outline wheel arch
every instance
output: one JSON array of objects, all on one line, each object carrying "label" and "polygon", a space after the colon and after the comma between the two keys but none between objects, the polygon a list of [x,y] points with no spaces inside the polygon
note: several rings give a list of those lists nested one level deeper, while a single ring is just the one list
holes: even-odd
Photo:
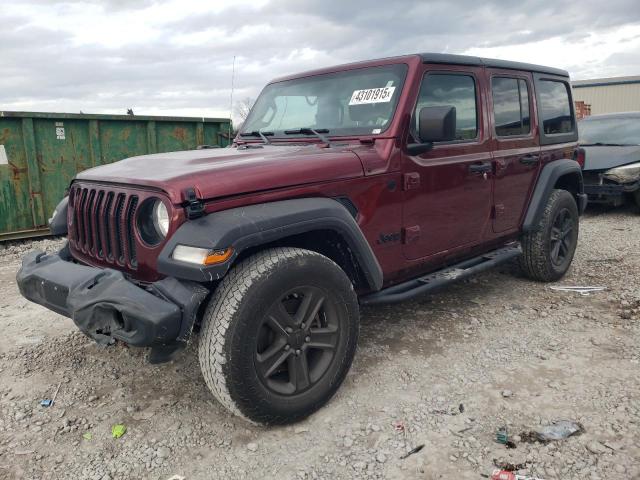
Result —
[{"label": "wheel arch", "polygon": [[522,229],[525,233],[533,230],[538,223],[543,213],[548,198],[555,189],[561,189],[570,192],[576,201],[581,214],[586,204],[586,197],[584,190],[582,172],[581,168],[577,161],[566,159],[550,162],[544,166],[536,184],[530,203],[525,216]]},{"label": "wheel arch", "polygon": [[[342,203],[330,198],[301,198],[236,208],[213,213],[201,218],[184,223],[169,240],[158,258],[158,271],[163,274],[202,282],[219,281],[236,262],[266,248],[282,246],[305,248],[325,255],[341,267],[359,290],[375,291],[381,289],[383,277],[382,270],[370,246],[352,215]],[[211,249],[234,248],[232,257],[224,263],[207,267],[187,264],[173,260],[170,255],[177,244]]]}]

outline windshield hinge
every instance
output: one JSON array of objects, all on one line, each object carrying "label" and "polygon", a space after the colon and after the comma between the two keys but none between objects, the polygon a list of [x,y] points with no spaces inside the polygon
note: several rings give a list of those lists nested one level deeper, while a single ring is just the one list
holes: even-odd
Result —
[{"label": "windshield hinge", "polygon": [[190,220],[198,218],[205,214],[203,201],[197,198],[196,192],[194,188],[188,188],[184,191],[185,203],[185,209],[187,217]]}]

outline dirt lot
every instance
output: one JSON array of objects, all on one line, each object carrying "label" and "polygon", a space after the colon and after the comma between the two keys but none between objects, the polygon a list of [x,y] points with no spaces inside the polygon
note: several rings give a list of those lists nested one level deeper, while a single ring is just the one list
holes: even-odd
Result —
[{"label": "dirt lot", "polygon": [[[354,366],[336,397],[322,410],[304,422],[286,428],[258,428],[229,416],[210,396],[199,371],[195,344],[170,364],[152,366],[145,362],[144,351],[117,346],[102,349],[75,331],[72,322],[20,298],[14,281],[22,250],[56,247],[53,240],[13,244],[0,253],[0,478],[59,479],[167,479],[176,474],[189,479],[284,478],[436,478],[477,479],[493,470],[494,460],[527,464],[520,472],[548,479],[640,478],[640,218],[635,210],[597,210],[584,217],[576,261],[562,285],[604,285],[608,290],[587,296],[550,290],[549,286],[522,279],[513,264],[457,285],[441,293],[400,305],[363,310],[359,350]],[[527,443],[516,437],[517,448],[509,449],[495,442],[496,429],[506,425],[511,435],[537,429],[559,418],[577,421],[584,425],[585,433],[549,444]],[[127,432],[119,440],[111,437],[111,425],[126,424]],[[61,384],[54,407],[42,408],[39,400],[50,397]],[[398,458],[410,448],[424,444],[423,450],[405,459]]]}]

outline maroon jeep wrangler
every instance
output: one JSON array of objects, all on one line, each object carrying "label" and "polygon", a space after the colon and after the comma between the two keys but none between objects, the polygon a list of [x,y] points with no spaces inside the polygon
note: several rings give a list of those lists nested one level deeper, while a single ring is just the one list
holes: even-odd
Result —
[{"label": "maroon jeep wrangler", "polygon": [[226,149],[205,149],[135,157],[79,173],[49,223],[54,234],[68,235],[68,244],[57,254],[29,253],[16,277],[23,296],[72,319],[83,332],[104,345],[119,340],[135,346],[151,347],[150,362],[165,361],[199,331],[199,362],[208,387],[227,409],[251,421],[268,424],[292,422],[309,415],[327,402],[338,389],[352,363],[358,338],[360,306],[408,300],[517,256],[526,276],[539,281],[556,281],[568,270],[577,244],[579,216],[587,203],[576,151],[577,131],[567,71],[527,64],[454,55],[421,54],[343,65],[274,80],[263,90],[233,145]]}]

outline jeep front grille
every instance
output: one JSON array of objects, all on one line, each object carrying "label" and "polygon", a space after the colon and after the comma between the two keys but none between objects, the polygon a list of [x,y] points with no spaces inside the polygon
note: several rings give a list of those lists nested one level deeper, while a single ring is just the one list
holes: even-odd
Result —
[{"label": "jeep front grille", "polygon": [[135,232],[135,214],[139,200],[137,195],[124,192],[111,191],[106,187],[75,185],[70,192],[70,220],[69,239],[74,249],[81,252],[88,257],[97,259],[104,263],[136,269],[137,263]]}]

